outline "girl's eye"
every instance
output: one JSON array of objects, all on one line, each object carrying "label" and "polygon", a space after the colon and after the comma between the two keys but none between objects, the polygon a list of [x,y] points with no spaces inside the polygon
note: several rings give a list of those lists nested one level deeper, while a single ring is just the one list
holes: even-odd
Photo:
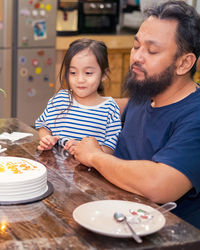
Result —
[{"label": "girl's eye", "polygon": [[68,72],[72,75],[75,75],[77,73],[73,71]]},{"label": "girl's eye", "polygon": [[92,75],[94,73],[92,72],[88,72],[90,71],[86,72],[86,75]]}]

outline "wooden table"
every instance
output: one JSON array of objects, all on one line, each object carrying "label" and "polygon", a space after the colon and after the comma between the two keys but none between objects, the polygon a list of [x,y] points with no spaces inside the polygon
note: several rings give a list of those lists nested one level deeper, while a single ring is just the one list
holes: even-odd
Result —
[{"label": "wooden table", "polygon": [[5,132],[13,132],[15,131],[33,133],[34,136],[23,140],[23,143],[17,144],[0,144],[9,149],[0,155],[24,157],[38,161],[45,165],[48,171],[48,180],[54,185],[54,191],[52,195],[41,201],[24,205],[0,206],[0,214],[5,213],[7,217],[5,221],[0,217],[1,221],[0,228],[0,249],[29,249],[126,249],[196,249],[200,249],[200,231],[188,224],[171,213],[166,213],[166,226],[162,229],[154,234],[143,237],[143,244],[136,244],[131,238],[127,239],[114,238],[97,234],[84,229],[75,222],[72,216],[73,210],[78,206],[89,201],[113,199],[118,200],[125,200],[139,202],[156,207],[157,205],[144,198],[119,189],[104,179],[99,173],[94,170],[89,171],[83,166],[79,165],[70,157],[66,159],[60,152],[60,148],[56,149],[56,153],[51,151],[46,151],[42,153],[37,151],[38,139],[38,132],[16,119],[0,119],[0,133]]}]

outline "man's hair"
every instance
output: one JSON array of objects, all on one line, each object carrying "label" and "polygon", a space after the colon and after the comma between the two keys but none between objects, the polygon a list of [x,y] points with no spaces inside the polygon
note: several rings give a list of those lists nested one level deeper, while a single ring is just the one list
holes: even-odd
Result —
[{"label": "man's hair", "polygon": [[[148,17],[150,16],[154,16],[160,19],[176,20],[178,23],[176,34],[176,42],[178,49],[176,56],[179,56],[185,53],[191,52],[195,54],[196,58],[198,59],[200,52],[200,16],[193,7],[183,1],[171,0],[158,5],[144,10],[144,14]],[[191,70],[192,75],[196,70],[196,62]]]}]

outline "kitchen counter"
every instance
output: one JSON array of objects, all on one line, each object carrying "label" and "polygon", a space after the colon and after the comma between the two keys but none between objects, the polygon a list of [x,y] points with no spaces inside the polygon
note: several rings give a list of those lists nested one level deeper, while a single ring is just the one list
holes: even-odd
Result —
[{"label": "kitchen counter", "polygon": [[123,34],[117,35],[119,34],[115,34],[109,35],[111,34],[106,35],[106,34],[101,35],[95,34],[86,35],[82,34],[84,35],[65,36],[63,37],[61,36],[57,36],[56,41],[56,50],[66,50],[71,42],[77,39],[83,38],[87,38],[92,39],[104,41],[108,48],[109,49],[131,49],[133,45],[133,34]]}]

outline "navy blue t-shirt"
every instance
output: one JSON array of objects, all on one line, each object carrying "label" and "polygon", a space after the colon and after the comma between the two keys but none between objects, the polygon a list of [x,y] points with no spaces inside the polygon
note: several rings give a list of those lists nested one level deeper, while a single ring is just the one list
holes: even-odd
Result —
[{"label": "navy blue t-shirt", "polygon": [[115,152],[115,156],[127,160],[149,160],[166,164],[175,168],[184,174],[191,182],[193,187],[190,191],[177,201],[177,207],[173,212],[177,215],[199,228],[200,228],[200,89],[197,90],[184,99],[176,103],[162,107],[156,108],[152,108],[150,99],[138,106],[131,98],[123,115],[124,121],[124,126],[119,138]]}]

